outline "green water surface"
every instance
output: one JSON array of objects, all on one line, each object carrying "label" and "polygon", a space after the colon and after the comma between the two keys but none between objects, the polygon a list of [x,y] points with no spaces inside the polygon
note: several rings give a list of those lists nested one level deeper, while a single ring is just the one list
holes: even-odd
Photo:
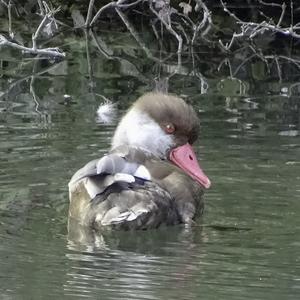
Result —
[{"label": "green water surface", "polygon": [[[171,67],[153,61],[127,36],[115,34],[113,45],[109,44],[113,33],[103,33],[102,36],[115,55],[107,58],[91,43],[88,61],[84,38],[66,34],[63,40],[68,51],[67,59],[59,63],[27,59],[2,49],[0,90],[0,299],[204,299],[299,299],[300,291],[300,142],[299,132],[300,110],[297,73],[289,70],[281,82],[274,74],[266,73],[260,62],[253,62],[233,77],[226,65],[218,70],[215,56],[209,53],[199,53],[198,74],[191,72],[191,61],[187,60],[176,74]],[[192,228],[177,226],[137,232],[117,232],[80,243],[69,240],[67,229],[68,195],[67,184],[73,173],[88,161],[102,156],[108,149],[116,123],[107,125],[97,123],[95,111],[105,96],[117,104],[120,114],[140,95],[154,88],[158,80],[168,85],[168,91],[188,98],[199,114],[202,126],[196,149],[203,168],[212,181],[212,187],[206,194],[206,206],[203,218]],[[71,95],[71,100],[65,100],[64,94]],[[241,63],[233,58],[233,66]]]}]

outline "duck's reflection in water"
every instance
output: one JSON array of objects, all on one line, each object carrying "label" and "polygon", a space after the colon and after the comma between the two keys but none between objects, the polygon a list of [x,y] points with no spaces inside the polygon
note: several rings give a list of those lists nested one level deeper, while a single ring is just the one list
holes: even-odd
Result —
[{"label": "duck's reflection in water", "polygon": [[101,234],[95,232],[86,227],[80,227],[76,222],[69,221],[68,247],[69,251],[67,255],[70,261],[70,267],[67,274],[67,280],[64,287],[65,294],[74,296],[107,299],[156,299],[163,296],[169,299],[189,299],[188,293],[193,291],[188,288],[191,278],[201,272],[199,264],[200,257],[206,254],[202,253],[200,245],[203,238],[201,227],[185,228],[181,226],[169,227],[164,227],[157,230],[139,231],[108,231]]}]

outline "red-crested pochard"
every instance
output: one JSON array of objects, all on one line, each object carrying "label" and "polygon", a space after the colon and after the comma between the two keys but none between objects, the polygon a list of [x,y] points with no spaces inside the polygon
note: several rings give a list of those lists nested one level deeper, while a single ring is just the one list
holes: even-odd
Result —
[{"label": "red-crested pochard", "polygon": [[199,121],[194,109],[179,97],[160,93],[147,93],[138,99],[131,107],[119,123],[112,139],[112,147],[108,154],[101,158],[88,163],[74,174],[69,184],[70,205],[69,210],[69,218],[83,226],[88,226],[96,230],[106,227],[120,229],[142,229],[155,228],[163,224],[170,225],[181,223],[191,224],[197,215],[201,215],[203,211],[203,190],[210,187],[210,181],[201,169],[192,147],[197,138],[199,130]]}]

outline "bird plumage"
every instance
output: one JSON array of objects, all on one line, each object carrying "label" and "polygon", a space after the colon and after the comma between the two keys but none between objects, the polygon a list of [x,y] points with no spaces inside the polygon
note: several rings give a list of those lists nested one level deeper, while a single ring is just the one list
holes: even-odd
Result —
[{"label": "bird plumage", "polygon": [[[142,229],[155,228],[163,224],[172,225],[180,223],[191,224],[196,216],[202,214],[204,204],[202,197],[205,188],[209,187],[210,183],[208,179],[197,164],[195,155],[190,144],[194,142],[197,137],[199,125],[197,116],[192,107],[178,97],[156,93],[149,93],[137,100],[119,123],[112,140],[112,149],[102,158],[91,161],[75,173],[69,184],[70,205],[69,212],[69,217],[83,225],[98,230],[102,228],[131,229]],[[170,132],[166,128],[174,129],[174,133]],[[170,123],[174,127],[167,127]]]}]

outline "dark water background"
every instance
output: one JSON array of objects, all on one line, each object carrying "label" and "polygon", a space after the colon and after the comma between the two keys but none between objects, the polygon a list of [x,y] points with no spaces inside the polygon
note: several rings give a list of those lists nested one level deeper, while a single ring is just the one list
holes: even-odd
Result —
[{"label": "dark water background", "polygon": [[[255,60],[243,65],[247,53],[234,55],[227,61],[206,49],[197,53],[196,62],[188,57],[176,74],[176,63],[157,63],[144,54],[129,33],[101,32],[102,44],[109,56],[102,54],[91,37],[87,48],[84,35],[68,32],[59,38],[67,52],[67,59],[59,63],[32,59],[8,49],[1,49],[0,102],[0,299],[182,299],[298,299],[300,292],[300,138],[299,69],[289,62],[283,60],[281,81],[275,69],[268,71],[261,61]],[[104,96],[117,103],[120,114],[141,94],[152,89],[157,85],[167,86],[169,91],[187,97],[199,113],[202,126],[197,151],[203,167],[213,183],[212,187],[206,194],[206,207],[203,219],[190,229],[179,226],[136,232],[117,232],[80,243],[68,238],[67,227],[68,196],[67,183],[74,172],[88,161],[101,156],[108,150],[115,125],[109,126],[96,123],[95,112]],[[71,100],[65,100],[64,94],[71,95]]]}]

